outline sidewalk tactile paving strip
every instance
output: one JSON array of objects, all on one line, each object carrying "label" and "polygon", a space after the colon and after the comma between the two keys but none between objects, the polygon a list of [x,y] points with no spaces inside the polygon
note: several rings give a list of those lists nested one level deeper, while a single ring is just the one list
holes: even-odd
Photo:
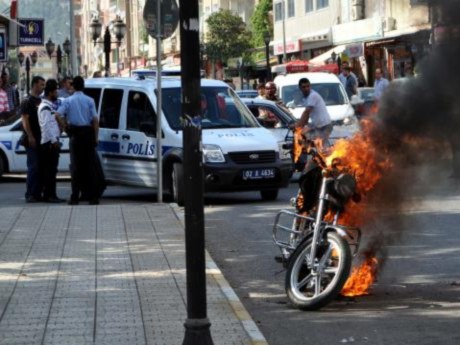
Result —
[{"label": "sidewalk tactile paving strip", "polygon": [[[17,345],[106,345],[173,345],[182,343],[184,336],[184,324],[186,317],[186,283],[184,229],[169,205],[150,205],[64,206],[23,208],[17,207],[0,209],[0,344]],[[215,345],[251,344],[249,337],[214,279],[208,275],[208,311],[213,339]]]}]

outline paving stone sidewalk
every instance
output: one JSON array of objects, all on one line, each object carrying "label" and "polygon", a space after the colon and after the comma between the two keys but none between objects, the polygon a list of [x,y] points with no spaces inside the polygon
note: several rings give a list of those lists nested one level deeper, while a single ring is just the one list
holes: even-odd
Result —
[{"label": "paving stone sidewalk", "polygon": [[[166,204],[151,205],[45,206],[0,208],[0,344],[16,345],[127,344],[182,345],[184,334],[183,324],[186,318],[186,284],[184,230],[172,207]],[[208,311],[213,339],[215,345],[246,344],[268,344],[208,255],[207,285]]]}]

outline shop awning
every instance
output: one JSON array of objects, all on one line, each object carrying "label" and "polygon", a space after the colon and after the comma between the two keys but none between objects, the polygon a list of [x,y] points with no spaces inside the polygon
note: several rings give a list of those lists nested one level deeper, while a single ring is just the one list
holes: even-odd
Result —
[{"label": "shop awning", "polygon": [[339,45],[314,58],[309,60],[309,64],[316,65],[322,65],[327,64],[328,60],[332,60],[331,56],[333,52],[338,55],[343,53],[346,49],[348,45]]}]

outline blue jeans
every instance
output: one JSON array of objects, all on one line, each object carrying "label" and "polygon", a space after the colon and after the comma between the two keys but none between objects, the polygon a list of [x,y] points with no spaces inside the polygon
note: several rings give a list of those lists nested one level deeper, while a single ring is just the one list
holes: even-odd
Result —
[{"label": "blue jeans", "polygon": [[27,168],[26,193],[25,195],[26,199],[33,197],[37,199],[41,199],[42,185],[40,173],[39,158],[39,147],[34,148],[26,148],[27,160]]}]

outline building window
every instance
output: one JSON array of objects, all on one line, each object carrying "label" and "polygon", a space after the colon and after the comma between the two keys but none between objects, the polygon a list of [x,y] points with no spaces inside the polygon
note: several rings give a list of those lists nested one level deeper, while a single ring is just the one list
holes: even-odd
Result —
[{"label": "building window", "polygon": [[321,9],[329,6],[329,0],[317,0],[316,3],[316,7],[317,9]]},{"label": "building window", "polygon": [[291,18],[289,17],[294,17],[295,15],[295,1],[293,0],[288,0],[288,17]]},{"label": "building window", "polygon": [[281,2],[279,2],[275,4],[275,21],[279,21],[283,20],[283,3]]},{"label": "building window", "polygon": [[311,12],[314,10],[313,4],[313,0],[305,0],[305,11],[306,13]]}]

